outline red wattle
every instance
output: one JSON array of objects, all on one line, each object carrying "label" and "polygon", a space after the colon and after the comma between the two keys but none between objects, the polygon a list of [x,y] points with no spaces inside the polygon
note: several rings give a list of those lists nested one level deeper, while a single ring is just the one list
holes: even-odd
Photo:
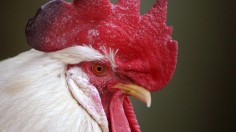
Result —
[{"label": "red wattle", "polygon": [[118,92],[114,94],[111,101],[110,106],[110,126],[111,124],[110,128],[112,132],[131,132],[131,131],[128,120],[127,120],[123,106],[123,102],[124,96],[121,92]]},{"label": "red wattle", "polygon": [[141,132],[140,127],[137,120],[134,112],[133,107],[130,100],[129,100],[128,96],[125,95],[120,91],[114,94],[111,100],[110,107],[110,128],[112,132]]},{"label": "red wattle", "polygon": [[125,95],[124,99],[123,103],[124,103],[123,105],[127,119],[128,121],[132,132],[141,132],[140,127],[138,123],[138,121],[134,112],[132,104],[127,95],[126,97]]}]

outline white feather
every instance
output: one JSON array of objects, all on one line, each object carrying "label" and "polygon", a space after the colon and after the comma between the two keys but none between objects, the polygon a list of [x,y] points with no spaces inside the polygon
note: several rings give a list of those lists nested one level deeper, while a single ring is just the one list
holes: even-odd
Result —
[{"label": "white feather", "polygon": [[[46,53],[34,50],[31,50],[21,54],[13,58],[0,62],[0,131],[19,132],[62,132],[91,132],[108,131],[107,122],[99,124],[75,99],[68,88],[66,80],[66,68],[67,64],[73,64],[86,61],[98,60],[104,58],[104,56],[90,47],[84,46],[78,46],[51,53]],[[76,74],[81,74],[81,78],[86,76],[81,70]]]}]

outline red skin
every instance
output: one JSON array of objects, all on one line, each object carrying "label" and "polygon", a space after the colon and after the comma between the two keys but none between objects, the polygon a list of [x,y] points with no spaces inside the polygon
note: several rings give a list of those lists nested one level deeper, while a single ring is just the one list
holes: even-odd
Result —
[{"label": "red skin", "polygon": [[[103,62],[84,62],[80,64],[76,65],[73,65],[69,66],[69,68],[78,66],[82,68],[85,73],[89,76],[90,82],[92,84],[98,89],[102,102],[103,107],[107,116],[110,125],[109,127],[110,131],[115,132],[125,132],[129,130],[129,129],[133,132],[140,132],[140,128],[135,115],[133,109],[132,105],[127,95],[123,94],[122,91],[112,88],[115,84],[120,83],[134,83],[130,81],[126,77],[122,75],[117,72],[114,72],[110,66],[109,62],[105,61],[101,61]],[[93,72],[92,66],[98,63],[100,64],[98,65],[102,65],[107,68],[106,69],[105,74],[99,75]]]},{"label": "red skin", "polygon": [[[113,132],[126,132],[119,126],[123,125],[124,129],[129,128],[133,131],[140,131],[131,105],[126,96],[121,94],[120,91],[115,91],[111,88],[116,82],[129,83],[134,83],[143,87],[150,91],[157,91],[164,87],[171,78],[175,70],[177,54],[177,42],[171,38],[172,27],[166,26],[167,0],[159,0],[148,13],[142,16],[140,15],[139,10],[140,0],[120,0],[114,5],[109,2],[109,0],[76,0],[72,3],[64,2],[66,1],[57,0],[48,3],[39,10],[34,18],[30,19],[26,28],[26,37],[29,45],[38,50],[46,52],[51,52],[63,49],[72,46],[86,44],[90,45],[95,49],[103,53],[102,47],[106,48],[108,52],[111,47],[114,51],[119,50],[115,57],[115,61],[117,65],[116,74],[110,70],[105,76],[95,76],[91,71],[91,67],[92,63],[84,63],[80,65],[89,76],[91,83],[97,88],[101,96],[103,105],[108,117],[110,128]],[[108,68],[109,64],[105,63]]]}]

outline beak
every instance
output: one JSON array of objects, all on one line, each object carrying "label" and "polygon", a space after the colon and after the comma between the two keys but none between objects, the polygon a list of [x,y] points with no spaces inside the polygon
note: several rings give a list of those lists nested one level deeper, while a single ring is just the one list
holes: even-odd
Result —
[{"label": "beak", "polygon": [[147,107],[150,107],[151,105],[151,96],[150,91],[147,90],[143,87],[133,84],[125,84],[119,83],[115,85],[114,84],[113,88],[119,89],[123,91],[123,93],[127,94],[128,95],[132,96],[141,101],[147,104]]}]

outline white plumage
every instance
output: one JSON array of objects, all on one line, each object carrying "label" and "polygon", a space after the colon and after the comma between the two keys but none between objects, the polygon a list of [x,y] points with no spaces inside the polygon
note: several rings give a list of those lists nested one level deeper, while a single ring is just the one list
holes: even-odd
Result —
[{"label": "white plumage", "polygon": [[[73,92],[73,88],[69,88],[74,82],[69,83],[72,79],[74,77],[65,75],[69,74],[66,69],[68,64],[75,64],[86,60],[87,61],[99,60],[104,58],[104,56],[92,48],[87,46],[77,46],[58,51],[56,52],[46,53],[34,50],[30,50],[15,57],[0,62],[0,131],[19,132],[64,132],[91,132],[108,131],[108,124],[106,119],[104,110],[102,109],[94,118],[93,114],[94,110],[89,112],[84,109],[85,106],[81,105],[78,99],[80,97],[78,93]],[[87,83],[87,78],[85,73],[80,69],[71,69],[75,71],[76,77],[80,77],[83,83]],[[82,90],[76,85],[80,92],[84,92],[82,87]],[[100,97],[97,91],[94,96]],[[90,103],[94,103],[91,100]]]}]

